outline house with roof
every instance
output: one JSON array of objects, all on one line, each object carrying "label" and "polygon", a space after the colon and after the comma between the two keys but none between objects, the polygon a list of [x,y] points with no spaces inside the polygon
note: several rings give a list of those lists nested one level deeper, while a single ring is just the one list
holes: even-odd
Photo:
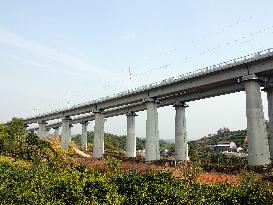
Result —
[{"label": "house with roof", "polygon": [[210,151],[217,152],[223,152],[230,151],[237,152],[237,147],[235,143],[236,142],[230,141],[220,141],[216,144],[218,145],[206,145],[206,148],[210,150]]}]

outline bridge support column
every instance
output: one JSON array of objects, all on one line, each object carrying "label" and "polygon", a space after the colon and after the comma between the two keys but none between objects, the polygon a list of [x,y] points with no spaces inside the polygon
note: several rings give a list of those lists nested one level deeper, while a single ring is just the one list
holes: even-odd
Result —
[{"label": "bridge support column", "polygon": [[135,116],[138,116],[133,112],[131,112],[126,115],[127,117],[127,131],[126,148],[126,157],[136,157],[136,144],[135,127]]},{"label": "bridge support column", "polygon": [[156,145],[156,160],[160,160],[160,148],[159,137],[158,122],[158,112],[156,108],[156,114],[155,118],[156,126],[155,124],[156,128],[155,127],[156,131],[155,129],[156,133],[156,139],[155,137]]},{"label": "bridge support column", "polygon": [[266,128],[262,103],[260,88],[260,84],[259,84],[257,76],[253,75],[244,76],[241,81],[244,81],[246,96],[246,107],[247,125],[248,147],[248,161],[249,165],[265,165],[270,164],[270,156]]},{"label": "bridge support column", "polygon": [[71,123],[69,126],[69,133],[68,138],[68,142],[71,142],[72,137],[71,132],[71,130],[73,126]]},{"label": "bridge support column", "polygon": [[56,127],[52,128],[54,129],[54,136],[58,136],[59,135],[60,127]]},{"label": "bridge support column", "polygon": [[51,128],[46,128],[45,131],[45,136],[49,136],[50,134],[49,133]]},{"label": "bridge support column", "polygon": [[264,91],[266,91],[267,95],[268,105],[268,109],[269,125],[269,133],[268,140],[270,155],[271,161],[273,161],[273,84],[270,84],[265,86]]},{"label": "bridge support column", "polygon": [[84,150],[87,150],[87,127],[89,123],[87,122],[89,121],[85,121],[81,123],[82,125],[82,134],[80,140],[81,144],[81,148]]},{"label": "bridge support column", "polygon": [[39,128],[38,126],[38,130],[37,134],[40,139],[45,136],[46,132],[46,128],[47,122],[45,121],[39,121],[38,124]]},{"label": "bridge support column", "polygon": [[104,115],[101,110],[96,110],[95,112],[94,110],[95,116],[95,123],[94,132],[93,149],[93,158],[102,158],[104,153]]},{"label": "bridge support column", "polygon": [[71,139],[71,133],[70,124],[72,120],[69,116],[62,118],[62,125],[61,142],[61,146],[63,150],[67,149],[68,147],[68,145]]},{"label": "bridge support column", "polygon": [[186,123],[185,112],[185,108],[188,107],[185,103],[184,103],[179,102],[174,105],[176,111],[175,120],[175,160],[179,161],[186,160],[188,159],[187,140]]},{"label": "bridge support column", "polygon": [[148,99],[146,100],[147,110],[146,131],[146,135],[145,154],[145,161],[150,161],[157,160],[158,158],[158,146],[159,142],[157,142],[158,140],[158,122],[157,105],[157,101],[156,103],[154,99]]}]

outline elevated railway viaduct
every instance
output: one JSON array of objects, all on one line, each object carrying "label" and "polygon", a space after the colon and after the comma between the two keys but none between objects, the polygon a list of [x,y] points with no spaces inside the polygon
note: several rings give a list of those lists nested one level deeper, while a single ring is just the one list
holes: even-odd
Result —
[{"label": "elevated railway viaduct", "polygon": [[[62,148],[66,149],[71,138],[71,126],[78,123],[82,123],[82,135],[81,142],[83,148],[86,148],[87,140],[87,126],[89,121],[95,120],[93,158],[99,158],[103,157],[104,149],[104,118],[127,114],[127,131],[126,154],[129,157],[136,157],[135,118],[139,111],[147,110],[146,129],[145,161],[160,160],[159,145],[158,116],[157,108],[166,106],[173,105],[176,111],[175,120],[175,138],[176,160],[186,160],[187,154],[187,143],[185,111],[188,103],[192,101],[238,92],[245,91],[246,95],[246,110],[247,124],[248,146],[248,161],[250,165],[265,165],[271,163],[271,159],[273,155],[273,53],[273,49],[268,49],[256,53],[204,68],[182,75],[114,95],[74,106],[66,109],[59,110],[23,119],[26,125],[34,123],[38,123],[38,128],[29,129],[29,131],[37,131],[39,137],[46,135],[49,129],[54,128],[55,134],[59,134],[59,128],[62,128],[61,136]],[[268,102],[269,126],[269,137],[267,134],[261,96],[261,86],[267,94]],[[48,124],[48,121],[62,119],[58,122]]]}]

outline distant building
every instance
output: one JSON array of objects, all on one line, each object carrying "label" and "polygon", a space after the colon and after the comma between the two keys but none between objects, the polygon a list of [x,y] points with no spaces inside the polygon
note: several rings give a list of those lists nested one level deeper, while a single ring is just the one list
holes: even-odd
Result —
[{"label": "distant building", "polygon": [[206,148],[214,152],[221,152],[232,151],[237,152],[237,147],[235,143],[236,142],[230,141],[219,141],[217,145],[206,145]]}]

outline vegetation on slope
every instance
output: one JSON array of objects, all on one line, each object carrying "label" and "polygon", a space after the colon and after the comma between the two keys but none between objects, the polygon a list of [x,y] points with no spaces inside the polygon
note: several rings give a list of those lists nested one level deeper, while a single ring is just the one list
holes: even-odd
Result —
[{"label": "vegetation on slope", "polygon": [[152,171],[141,174],[136,170],[130,170],[125,172],[117,170],[110,172],[100,172],[94,169],[89,169],[79,166],[74,165],[64,166],[54,166],[44,163],[29,167],[23,167],[10,164],[4,162],[0,162],[0,203],[3,204],[195,204],[273,204],[273,194],[272,190],[268,185],[260,183],[253,176],[245,175],[243,183],[238,185],[228,184],[201,184],[195,181],[184,179],[176,179],[167,172],[156,172]]},{"label": "vegetation on slope", "polygon": [[232,141],[236,143],[237,147],[241,147],[246,148],[245,137],[246,139],[247,134],[247,130],[242,130],[232,131],[227,128],[228,127],[223,127],[218,130],[216,134],[212,134],[207,137],[204,137],[198,140],[192,141],[191,140],[190,144],[195,145],[199,144],[200,145],[216,145],[218,142],[223,141]]},{"label": "vegetation on slope", "polygon": [[166,171],[154,171],[152,170],[142,173],[137,170],[131,169],[125,171],[119,168],[121,161],[111,158],[104,159],[107,169],[103,170],[95,168],[89,168],[81,164],[73,163],[70,157],[56,148],[49,143],[38,139],[36,135],[26,133],[22,121],[15,118],[9,126],[0,125],[0,142],[1,146],[0,169],[0,204],[113,204],[205,204],[273,204],[273,192],[271,186],[260,181],[249,173],[244,173],[241,184],[230,184],[226,183],[212,184],[202,184],[197,181],[195,176],[198,168],[185,169],[183,177],[176,178]]},{"label": "vegetation on slope", "polygon": [[[244,164],[248,163],[246,157],[239,157],[217,153],[211,151],[206,148],[206,145],[215,145],[219,143],[217,142],[224,141],[232,141],[236,143],[237,147],[242,147],[246,153],[247,149],[247,144],[245,140],[247,135],[247,131],[245,130],[231,131],[227,128],[223,128],[219,129],[216,134],[209,135],[208,137],[204,137],[198,140],[192,141],[189,142],[189,153],[190,159],[196,161],[196,160],[206,164],[209,163],[215,163],[220,164],[218,163],[233,164]],[[236,167],[233,169],[237,169]]]},{"label": "vegetation on slope", "polygon": [[6,126],[0,124],[0,154],[3,155],[12,157],[15,159],[20,159],[31,160],[35,162],[45,158],[50,152],[48,151],[53,151],[49,142],[40,140],[36,135],[32,133],[30,134],[26,133],[23,121],[14,117],[10,125]]}]

